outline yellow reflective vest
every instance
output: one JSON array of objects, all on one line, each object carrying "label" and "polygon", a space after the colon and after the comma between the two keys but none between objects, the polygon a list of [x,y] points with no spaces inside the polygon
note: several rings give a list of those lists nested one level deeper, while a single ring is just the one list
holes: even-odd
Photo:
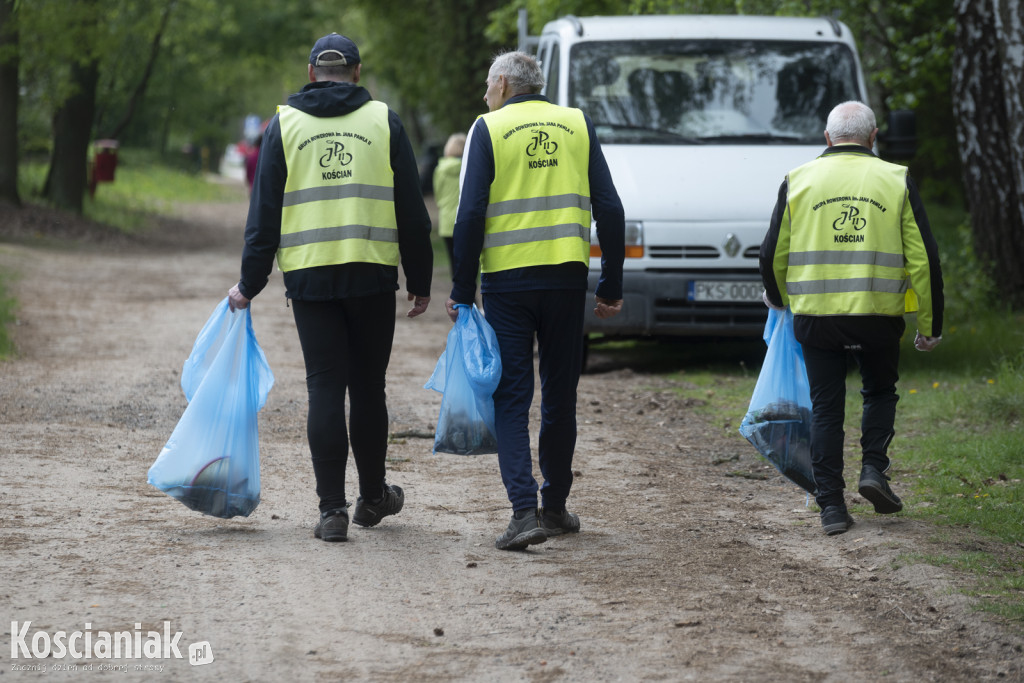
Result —
[{"label": "yellow reflective vest", "polygon": [[777,282],[785,284],[784,300],[796,315],[868,315],[899,316],[917,309],[919,296],[922,300],[917,324],[923,331],[931,328],[931,288],[928,256],[909,201],[905,168],[851,148],[851,153],[829,153],[793,170],[787,177],[788,193],[773,265]]},{"label": "yellow reflective vest", "polygon": [[442,157],[438,162],[433,175],[433,191],[438,210],[438,234],[442,237],[452,237],[459,203],[460,179],[460,174],[462,163],[461,157]]},{"label": "yellow reflective vest", "polygon": [[491,186],[485,221],[485,230],[480,271],[487,273],[532,266],[555,265],[570,262],[589,263],[591,208],[588,170],[590,142],[585,119],[581,110],[557,106],[545,101],[526,101],[506,105],[483,116],[489,132],[494,156],[495,179]]},{"label": "yellow reflective vest", "polygon": [[387,104],[370,101],[347,115],[336,117],[317,117],[286,105],[279,107],[279,118],[287,173],[282,206],[280,245],[277,254],[278,266],[284,272],[311,267],[359,262],[397,266],[399,262],[398,234],[394,206],[393,171],[390,164],[390,133]]}]

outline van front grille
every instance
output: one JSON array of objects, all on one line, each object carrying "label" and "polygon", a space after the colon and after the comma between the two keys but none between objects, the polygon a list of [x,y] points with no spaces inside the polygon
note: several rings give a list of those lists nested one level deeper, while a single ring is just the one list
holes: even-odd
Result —
[{"label": "van front grille", "polygon": [[673,245],[669,246],[649,246],[647,249],[648,253],[651,258],[685,258],[700,259],[719,258],[721,254],[718,249],[712,246],[692,245]]}]

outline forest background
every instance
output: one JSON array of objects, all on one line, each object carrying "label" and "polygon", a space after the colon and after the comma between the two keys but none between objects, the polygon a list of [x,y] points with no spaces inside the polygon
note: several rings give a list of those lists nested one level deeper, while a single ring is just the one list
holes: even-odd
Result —
[{"label": "forest background", "polygon": [[[116,140],[120,146],[153,151],[163,160],[199,170],[214,170],[227,145],[243,137],[245,116],[268,118],[286,97],[303,86],[309,44],[331,30],[349,35],[361,46],[364,81],[374,95],[399,111],[420,154],[430,155],[451,132],[467,130],[482,108],[486,70],[495,52],[516,47],[518,10],[527,9],[530,33],[537,34],[545,22],[562,15],[719,13],[836,17],[852,28],[869,84],[869,102],[882,122],[893,109],[915,110],[919,145],[908,165],[927,198],[965,207],[972,218],[964,240],[972,287],[982,298],[1020,308],[1024,299],[1024,179],[1024,6],[1020,0],[537,0],[354,0],[342,6],[323,0],[295,4],[264,0],[0,0],[0,201],[18,205],[25,199],[80,213],[85,209],[90,161],[97,140]],[[32,186],[19,185],[19,165],[41,160],[48,164],[44,180]]]}]

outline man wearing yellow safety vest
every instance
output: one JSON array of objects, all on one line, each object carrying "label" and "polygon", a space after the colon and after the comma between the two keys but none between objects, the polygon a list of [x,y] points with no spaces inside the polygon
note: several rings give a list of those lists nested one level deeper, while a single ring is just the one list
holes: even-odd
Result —
[{"label": "man wearing yellow safety vest", "polygon": [[[573,481],[572,464],[576,439],[576,392],[582,365],[583,341],[592,211],[602,252],[602,275],[596,291],[596,316],[606,319],[621,311],[625,216],[592,124],[580,110],[555,105],[539,94],[545,82],[535,58],[517,51],[496,56],[489,70],[485,99],[490,112],[478,118],[470,132],[464,157],[461,192],[454,233],[454,284],[446,307],[453,322],[458,317],[454,305],[473,303],[479,271],[485,316],[497,335],[503,372],[494,397],[499,467],[514,512],[507,529],[495,542],[498,549],[520,550],[559,534],[579,532],[578,515],[566,511],[566,501]],[[537,510],[538,485],[533,476],[528,415],[534,392],[533,348],[537,339],[542,395],[538,459],[544,483],[540,490],[543,509]]]},{"label": "man wearing yellow safety vest", "polygon": [[846,102],[836,106],[828,116],[825,135],[828,147],[820,157],[790,172],[783,183],[759,257],[766,305],[781,309],[788,305],[794,314],[794,333],[803,350],[812,400],[811,459],[823,529],[828,536],[843,533],[854,523],[845,506],[843,468],[845,394],[848,355],[852,355],[861,370],[863,404],[859,492],[882,515],[901,511],[904,504],[888,485],[888,448],[894,434],[900,340],[905,330],[904,313],[916,310],[917,331],[915,348],[928,352],[940,343],[943,314],[943,284],[937,249],[920,196],[905,167],[883,161],[871,152],[877,133],[873,111],[861,102]]},{"label": "man wearing yellow safety vest", "polygon": [[[397,115],[360,86],[361,58],[354,42],[334,32],[318,40],[311,51],[308,70],[309,83],[280,107],[265,131],[247,219],[240,281],[228,292],[231,308],[243,308],[266,286],[275,256],[291,303],[305,363],[308,394],[307,432],[321,514],[313,535],[325,541],[346,541],[349,522],[344,477],[350,442],[359,478],[359,495],[351,521],[366,528],[399,511],[405,502],[402,488],[384,482],[388,432],[385,379],[393,342],[399,263],[403,268],[412,307],[407,317],[420,316],[428,307],[432,271],[431,224],[421,193],[416,163],[411,144]],[[344,410],[347,391],[351,409],[347,428]]]}]

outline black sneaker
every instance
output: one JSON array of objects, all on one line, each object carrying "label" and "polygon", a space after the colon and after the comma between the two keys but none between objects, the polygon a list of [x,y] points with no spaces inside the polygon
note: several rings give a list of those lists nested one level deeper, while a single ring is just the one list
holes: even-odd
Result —
[{"label": "black sneaker", "polygon": [[537,510],[528,510],[522,519],[516,519],[514,514],[505,532],[495,540],[495,548],[503,550],[522,550],[530,545],[542,543],[547,540],[547,534],[539,524]]},{"label": "black sneaker", "polygon": [[548,537],[556,536],[568,533],[578,533],[580,529],[580,524],[578,516],[564,509],[559,512],[546,511],[542,508],[540,512],[540,525]]},{"label": "black sneaker", "polygon": [[903,508],[902,500],[892,492],[888,482],[890,478],[871,465],[867,465],[862,468],[858,488],[860,495],[873,504],[875,512],[881,514],[889,514],[900,512]]},{"label": "black sneaker", "polygon": [[396,514],[404,507],[404,493],[401,487],[384,483],[383,496],[379,501],[372,503],[365,501],[363,497],[359,497],[356,502],[355,511],[352,518],[352,522],[363,527],[372,527],[379,523],[384,517]]},{"label": "black sneaker", "polygon": [[826,534],[830,536],[845,533],[854,522],[853,518],[849,514],[845,506],[835,505],[831,506],[827,506],[821,511],[820,515],[822,526]]},{"label": "black sneaker", "polygon": [[314,529],[314,537],[329,542],[340,542],[347,541],[347,532],[349,523],[349,519],[347,509],[341,508],[322,512],[318,521]]}]

